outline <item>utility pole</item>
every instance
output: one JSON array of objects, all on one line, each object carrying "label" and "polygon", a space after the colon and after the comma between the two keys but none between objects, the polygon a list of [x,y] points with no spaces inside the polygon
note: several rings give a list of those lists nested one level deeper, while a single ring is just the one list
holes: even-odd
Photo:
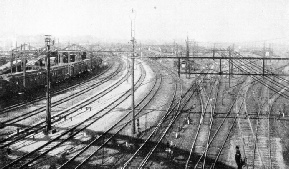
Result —
[{"label": "utility pole", "polygon": [[[176,43],[174,41],[174,46],[175,50],[174,48],[175,52],[176,57],[179,57],[178,51],[178,47]],[[178,70],[178,76],[180,79],[180,65],[181,67],[180,62],[180,58],[178,58],[177,66]]]},{"label": "utility pole", "polygon": [[135,113],[134,96],[134,59],[135,55],[134,57],[135,49],[135,36],[134,38],[135,32],[134,25],[132,25],[136,23],[134,22],[135,16],[135,14],[133,9],[132,8],[131,19],[130,17],[131,21],[131,36],[132,48],[133,46],[132,51],[132,57],[131,55],[132,63],[131,69],[132,73],[132,84],[131,88],[132,102],[132,125],[131,132],[133,136],[135,133]]},{"label": "utility pole", "polygon": [[46,119],[47,125],[46,129],[47,135],[48,133],[51,129],[51,106],[50,89],[50,44],[51,38],[50,40],[50,35],[45,35],[45,40],[47,48],[47,64],[46,62],[47,68],[47,78],[46,76],[47,82],[47,89],[46,96],[47,100],[46,111],[47,114]]},{"label": "utility pole", "polygon": [[[228,62],[229,70],[229,87],[230,89],[231,77],[231,72],[232,74],[231,69],[231,64],[232,60],[230,59],[229,60],[229,64]],[[229,54],[229,58],[232,58],[231,57],[231,53],[232,55],[230,46],[228,48]]]},{"label": "utility pole", "polygon": [[266,55],[266,51],[265,44],[264,42],[263,51],[263,81],[264,81],[265,67],[265,60],[264,59]]},{"label": "utility pole", "polygon": [[140,46],[139,51],[140,49],[139,53],[141,58],[142,58],[142,45],[140,41]]},{"label": "utility pole", "polygon": [[22,51],[24,46],[23,45],[22,43],[20,46],[20,52],[18,56],[19,56],[20,62],[20,68],[19,72],[21,72],[23,69],[23,62],[21,65],[21,63],[23,60],[23,51]]},{"label": "utility pole", "polygon": [[22,57],[23,71],[23,86],[25,90],[26,87],[26,58],[25,47],[25,43],[24,46],[24,52],[22,52]]},{"label": "utility pole", "polygon": [[11,74],[13,73],[13,68],[12,70],[13,64],[13,58],[14,52],[13,54],[13,49],[12,47],[11,54],[11,58],[10,62]]},{"label": "utility pole", "polygon": [[[188,74],[187,76],[188,73],[189,63],[189,52],[190,54],[189,47],[189,39],[187,35],[186,48],[186,58],[187,56],[185,69],[186,71],[186,78],[188,78]],[[189,76],[190,78],[190,75]]]},{"label": "utility pole", "polygon": [[[16,64],[15,72],[18,72],[18,65],[17,67],[18,60],[18,56],[19,52],[18,54],[19,51],[17,51],[17,42],[16,45],[16,50],[17,52],[15,56],[15,66]],[[20,49],[21,51],[21,47],[20,45]]]}]

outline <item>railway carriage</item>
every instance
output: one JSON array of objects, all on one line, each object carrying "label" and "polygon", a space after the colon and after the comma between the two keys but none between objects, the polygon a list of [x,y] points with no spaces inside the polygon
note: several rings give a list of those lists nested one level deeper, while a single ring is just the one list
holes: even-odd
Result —
[{"label": "railway carriage", "polygon": [[[9,74],[5,75],[6,79],[3,79],[3,74],[0,78],[0,97],[6,96],[9,94],[15,94],[21,92],[25,90],[31,90],[36,88],[43,87],[46,85],[46,70],[39,66],[38,68],[34,68],[26,71],[25,86],[25,88],[23,84],[23,72],[18,72],[11,74]],[[89,71],[94,70],[101,67],[102,59],[98,57],[97,57],[90,59],[86,59],[69,63],[65,63],[60,65],[55,65],[51,67],[51,83],[53,84],[58,83],[72,77],[78,76],[83,73]]]},{"label": "railway carriage", "polygon": [[84,72],[85,70],[85,64],[84,66],[85,62],[83,61],[79,62],[77,62],[70,64],[71,68],[71,76],[73,77],[78,75]]},{"label": "railway carriage", "polygon": [[6,94],[5,93],[9,92],[7,91],[9,83],[5,80],[3,78],[2,80],[0,76],[0,97],[2,97]]},{"label": "railway carriage", "polygon": [[84,62],[85,68],[83,68],[87,71],[91,71],[91,60],[89,59],[85,59],[83,60]]},{"label": "railway carriage", "polygon": [[[67,76],[68,71],[66,70],[68,70],[68,66],[67,65],[63,65],[61,66],[55,66],[51,68],[51,83],[58,83],[68,78],[68,74]],[[45,71],[45,75],[46,77],[46,73]]]}]

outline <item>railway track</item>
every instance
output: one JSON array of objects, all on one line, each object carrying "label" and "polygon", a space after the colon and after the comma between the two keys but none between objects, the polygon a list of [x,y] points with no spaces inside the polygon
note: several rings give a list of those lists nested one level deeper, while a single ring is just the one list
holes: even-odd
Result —
[{"label": "railway track", "polygon": [[[249,131],[247,130],[251,130],[252,135],[253,134],[254,134],[253,139],[249,137],[248,136],[248,140],[243,141],[249,145],[252,144],[254,145],[253,159],[252,161],[248,160],[248,168],[280,168],[279,165],[276,153],[276,144],[274,138],[272,141],[272,135],[275,135],[274,134],[271,128],[270,121],[270,115],[271,111],[268,110],[271,109],[267,106],[262,105],[267,103],[262,100],[258,100],[257,98],[262,98],[263,92],[261,92],[261,96],[253,92],[254,98],[256,102],[263,102],[259,108],[257,112],[257,117],[261,114],[265,114],[268,118],[258,118],[254,120],[254,119],[247,118],[247,124],[251,126],[251,129],[249,129],[242,131],[245,133],[251,132]],[[247,155],[249,159],[252,156],[250,151],[247,150]],[[269,90],[265,87],[262,87],[263,91],[265,90],[265,93],[267,93],[266,90]],[[245,124],[246,126],[246,123],[242,122]]]},{"label": "railway track", "polygon": [[[4,139],[0,140],[0,147],[3,148],[4,148],[20,140],[28,135],[32,134],[36,132],[36,133],[45,128],[45,121],[43,120],[29,127],[10,135]],[[79,109],[81,109],[86,106],[83,106],[81,104],[85,105],[84,100],[83,103],[73,105],[73,106],[68,108],[63,111],[61,111],[58,113],[52,116],[52,123],[60,121],[63,119],[66,119],[71,113],[68,111],[75,111]],[[129,75],[130,74],[127,74],[124,76],[117,82],[108,88],[95,95],[94,96],[95,100],[100,98],[111,91],[111,90],[115,88],[119,85],[124,82]],[[84,113],[84,112],[85,111],[81,112]],[[9,143],[4,143],[7,142]]]},{"label": "railway track", "polygon": [[[108,76],[94,83],[89,84],[91,85],[86,85],[87,81],[72,87],[57,92],[52,95],[55,95],[61,93],[65,91],[68,91],[74,88],[82,86],[85,87],[84,89],[72,94],[72,95],[69,96],[58,100],[51,104],[51,107],[55,107],[64,103],[72,99],[76,98],[81,95],[90,91],[99,86],[103,83],[108,81],[114,77],[121,71],[122,67],[122,65],[121,65],[119,66],[118,66],[117,70]],[[30,111],[21,115],[21,116],[11,118],[7,120],[0,122],[3,124],[1,125],[7,126],[12,125],[21,121],[25,119],[29,118],[42,112],[47,109],[45,105],[43,106],[41,106],[32,111]],[[91,80],[96,79],[100,76],[98,76],[88,81],[93,81]],[[17,107],[13,107],[13,109],[20,108],[18,106]],[[3,113],[7,113],[8,111],[9,110],[2,112]],[[31,104],[39,100],[38,99],[34,102],[34,100]],[[10,112],[12,109],[9,109]]]},{"label": "railway track", "polygon": [[[74,89],[78,87],[82,87],[83,86],[88,82],[95,80],[106,73],[112,68],[114,64],[110,64],[108,67],[98,74],[97,75],[85,80],[78,83],[72,86],[68,87],[64,88],[66,89],[55,90],[51,92],[51,96],[53,96],[69,91]],[[44,97],[46,96],[42,96],[38,97],[32,99],[34,100],[19,102],[21,103],[14,104],[7,107],[0,109],[1,113],[0,115],[18,109],[31,105],[35,104],[35,103],[40,101],[46,98]]]},{"label": "railway track", "polygon": [[[211,111],[208,112],[204,111],[208,108],[202,108],[202,112],[198,118],[199,120],[197,130],[194,131],[193,135],[195,135],[191,146],[190,153],[186,161],[185,169],[192,168],[215,168],[219,164],[218,160],[229,138],[236,121],[236,116],[234,119],[230,127],[229,126],[230,119],[226,119],[230,115],[236,100],[233,102],[227,111],[226,115],[221,121],[214,118],[214,114],[216,107],[217,102],[220,88],[220,82],[215,80],[215,84],[211,86],[211,91],[207,92],[211,94],[205,99],[200,96],[201,103],[202,107],[206,107],[211,106]],[[214,102],[208,102],[213,98]],[[206,100],[206,103],[204,105],[203,100]],[[196,154],[200,154],[199,158]]]},{"label": "railway track", "polygon": [[[72,127],[68,130],[61,132],[54,138],[45,143],[34,150],[23,156],[6,165],[4,168],[10,168],[15,166],[15,165],[21,168],[23,168],[27,167],[27,166],[40,158],[45,156],[46,154],[55,149],[66,142],[74,137],[78,134],[82,132],[88,127],[95,123],[95,122],[103,117],[117,106],[120,104],[130,96],[129,91],[125,91],[122,95],[105,107],[96,113],[93,114],[89,117],[79,123],[78,123]],[[143,72],[143,68],[141,66],[141,71],[142,71],[141,75],[137,81],[136,84],[136,89],[140,86],[145,75]],[[78,103],[82,106],[85,106],[93,102],[98,98],[95,96],[91,98],[90,97],[89,101]],[[38,155],[37,156],[33,158],[33,154],[38,153],[42,150],[42,154]],[[126,80],[122,79],[122,82]],[[114,86],[115,89],[118,86]],[[56,141],[60,141],[57,144]],[[32,157],[33,159],[31,160]]]},{"label": "railway track", "polygon": [[[239,130],[241,134],[243,145],[244,152],[245,156],[247,159],[247,168],[264,168],[267,166],[271,166],[267,164],[268,162],[268,158],[270,162],[270,157],[265,157],[269,154],[268,148],[268,144],[259,140],[264,140],[264,136],[266,139],[266,131],[264,130],[269,130],[261,125],[263,125],[257,118],[255,128],[256,126],[256,130],[254,130],[254,126],[253,121],[248,116],[247,110],[245,106],[240,114],[244,114],[248,117],[244,118],[239,118],[238,121]],[[261,144],[265,143],[265,146]]]},{"label": "railway track", "polygon": [[[247,121],[242,119],[236,117],[239,117],[235,115],[235,116],[230,127],[224,131],[219,132],[222,133],[226,133],[226,135],[222,137],[216,139],[216,135],[220,130],[220,129],[224,130],[225,128],[221,126],[223,126],[225,121],[230,119],[226,119],[234,105],[236,102],[235,108],[236,108],[235,112],[239,115],[241,113],[247,112],[248,111],[244,111],[246,107],[243,103],[244,103],[244,97],[241,95],[232,105],[226,116],[221,123],[218,123],[219,127],[213,127],[213,128],[217,129],[216,131],[212,131],[212,127],[211,126],[213,123],[213,119],[210,115],[201,117],[201,121],[205,121],[202,119],[207,119],[207,130],[205,131],[209,131],[209,135],[207,140],[210,140],[207,144],[205,148],[204,147],[204,140],[199,141],[202,145],[200,147],[201,149],[205,149],[202,154],[198,161],[195,163],[188,158],[186,165],[186,168],[191,168],[193,163],[194,164],[195,164],[194,168],[208,168],[206,167],[213,168],[218,167],[222,168],[218,162],[218,160],[221,155],[221,153],[226,143],[229,138],[233,128],[236,123],[236,122],[238,118],[239,127],[241,131],[242,135],[242,139],[243,138],[249,137],[254,138],[254,136],[252,130],[252,124],[244,123]],[[193,154],[192,151],[197,151],[197,148],[195,148],[197,140],[195,139],[193,143],[193,145],[190,152],[190,156]],[[256,147],[248,147],[248,149],[253,150],[260,151]],[[248,89],[248,87],[243,88],[241,92],[246,93]],[[253,158],[253,156],[248,155],[246,151],[245,149],[245,151],[246,157]],[[208,152],[210,152],[209,156],[208,156],[210,160],[206,161],[207,153]],[[197,134],[196,132],[196,137],[197,139],[198,135],[200,128],[199,128]],[[265,129],[259,129],[259,131],[263,130],[267,130]],[[251,132],[246,131],[251,129]],[[199,126],[200,126],[201,122],[200,121]],[[244,143],[248,145],[250,144],[246,143]],[[265,125],[268,126],[268,124]],[[224,139],[219,139],[222,138]],[[211,160],[214,159],[216,160]]]},{"label": "railway track", "polygon": [[[267,87],[273,92],[287,99],[289,99],[289,92],[287,87],[289,83],[289,81],[288,80],[281,77],[275,76],[272,78],[269,76],[262,76],[262,79],[254,76],[252,76],[252,78],[260,83],[265,86],[269,86]],[[234,63],[232,62],[236,68],[237,68],[241,71],[245,72],[246,73],[253,72],[257,73],[262,74],[263,68],[257,64],[256,63],[252,63],[249,61],[238,61],[238,60]],[[265,69],[265,73],[270,73],[274,75],[273,72],[270,71]],[[275,80],[279,78],[279,82]],[[282,90],[283,90],[283,92],[279,92]],[[284,82],[285,84],[282,83]]]},{"label": "railway track", "polygon": [[[99,137],[86,146],[78,153],[63,164],[62,164],[60,168],[82,168],[88,163],[90,159],[103,149],[107,144],[112,143],[116,143],[115,139],[117,138],[118,134],[124,130],[131,123],[132,119],[126,120],[125,119],[130,115],[131,111],[130,111],[118,121],[111,127],[107,130]],[[141,116],[141,112],[146,108],[148,104],[150,104],[153,99],[158,92],[160,88],[162,83],[162,79],[161,74],[159,78],[158,75],[155,79],[154,85],[152,87],[145,97],[135,106],[138,110],[135,115],[138,116],[135,118],[139,118]],[[81,161],[78,165],[74,165],[72,162],[78,157],[82,154],[86,153],[84,152],[92,152],[89,156],[81,160]],[[100,145],[98,148],[97,148],[91,146],[95,144],[99,141]],[[109,132],[113,132],[113,133],[109,135]],[[143,101],[147,100],[145,103]]]},{"label": "railway track", "polygon": [[[241,111],[236,115],[242,115],[246,117],[247,118],[238,118],[238,126],[240,134],[244,155],[247,160],[246,162],[247,168],[266,168],[264,167],[268,165],[263,163],[268,160],[267,155],[267,151],[269,153],[266,142],[265,144],[266,146],[259,146],[258,142],[261,143],[260,139],[264,140],[265,134],[267,129],[262,126],[265,124],[261,124],[259,120],[256,120],[256,125],[253,124],[248,114],[248,111],[246,107],[246,104],[242,104],[241,106],[240,102],[244,103],[243,102],[246,97],[249,87],[248,83],[249,84],[253,83],[252,82],[252,78],[251,78],[249,76],[243,86],[245,85],[241,94],[244,97],[240,97],[238,102],[237,100],[237,103],[236,108],[239,108]],[[240,70],[245,72],[252,71],[252,68],[251,70],[247,64],[245,67],[245,62],[239,62],[240,65],[233,65],[236,67]],[[253,78],[253,79],[257,80],[261,81],[255,77],[253,77]],[[254,68],[253,71],[257,71]],[[256,127],[254,131],[254,126]]]},{"label": "railway track", "polygon": [[[272,168],[272,163],[275,163],[273,159],[275,155],[272,153],[271,149],[270,130],[269,119],[270,121],[269,114],[270,116],[269,110],[267,110],[270,105],[265,105],[263,109],[256,112],[259,117],[260,113],[268,115],[268,119],[258,119],[254,120],[249,117],[248,111],[245,103],[243,110],[239,113],[246,116],[246,119],[240,118],[238,120],[238,124],[240,132],[242,137],[244,153],[247,160],[247,168]],[[242,71],[262,71],[257,68],[251,68],[248,63],[247,66],[241,68],[239,67]],[[262,81],[263,86],[268,86],[267,82]],[[245,97],[248,91],[248,87],[244,92]],[[244,65],[245,61],[240,63]],[[272,81],[269,77],[267,80]],[[262,95],[257,97],[263,97]],[[256,80],[258,79],[252,77]],[[260,83],[260,79],[259,80]]]},{"label": "railway track", "polygon": [[[4,139],[0,140],[0,147],[3,148],[10,145],[10,144],[14,142],[14,141],[11,141],[11,140],[15,139],[16,142],[17,141],[24,137],[28,133],[32,134],[30,133],[36,132],[40,130],[44,128],[43,124],[45,124],[45,121],[41,121],[37,123],[22,130],[15,132]],[[39,113],[45,109],[45,107],[41,107],[43,108],[37,109],[39,111],[33,111],[32,114],[29,114],[29,113],[25,116],[21,116],[18,118],[13,119],[9,120],[6,121],[5,125],[12,125],[15,123]],[[69,114],[66,115],[65,112],[63,115],[63,111],[62,111],[52,116],[52,120],[54,121],[58,121],[62,119],[59,118],[66,118]],[[101,96],[109,92],[109,88],[108,90],[105,90],[100,93],[98,93],[99,97],[97,98],[101,98]],[[75,108],[79,107],[79,105],[75,105],[70,108],[67,109],[67,111],[75,109]],[[71,96],[73,97],[68,97],[68,98],[62,101],[63,102],[64,102],[72,98],[76,97],[76,95]],[[37,131],[32,131],[35,127],[39,127],[37,130]],[[9,143],[3,145],[3,143],[8,142],[6,141],[10,141]],[[78,95],[82,94],[81,91],[76,94]],[[122,81],[126,77],[123,77]],[[52,104],[52,106],[55,106],[55,104]],[[97,84],[100,85],[101,83]],[[120,71],[119,68],[118,71]],[[114,84],[117,85],[117,84],[118,83]],[[58,104],[57,102],[56,104]],[[15,138],[16,136],[16,139]]]},{"label": "railway track", "polygon": [[[158,150],[157,152],[157,147],[164,149],[166,147],[164,147],[160,145],[162,141],[168,133],[172,128],[178,118],[183,111],[187,104],[190,100],[196,93],[199,89],[199,87],[198,83],[200,79],[200,77],[195,79],[195,81],[191,87],[181,96],[181,98],[177,104],[171,105],[174,107],[170,107],[163,118],[158,123],[155,129],[146,139],[139,149],[126,161],[122,167],[123,168],[143,168],[148,167],[150,166],[149,161],[153,154],[159,152]],[[141,155],[145,157],[143,158],[139,155],[143,154],[143,153],[147,155]]]},{"label": "railway track", "polygon": [[[161,120],[152,128],[141,135],[142,140],[144,140],[142,144],[140,146],[133,154],[134,155],[126,155],[124,159],[124,157],[121,158],[126,162],[121,164],[122,168],[125,168],[125,165],[129,163],[133,160],[132,164],[130,164],[126,167],[130,167],[139,165],[139,168],[144,168],[144,166],[149,166],[153,163],[149,161],[149,160],[154,153],[158,153],[159,149],[163,149],[162,141],[164,138],[166,134],[171,127],[168,126],[173,125],[169,123],[169,119],[173,119],[174,114],[170,113],[167,113],[173,111],[172,107],[175,101],[176,103],[177,99],[177,95],[181,96],[178,102],[175,106],[180,106],[179,103],[180,103],[182,90],[178,76],[178,75],[169,68],[162,64],[158,62],[153,62],[150,60],[147,61],[156,68],[157,73],[158,72],[166,71],[162,73],[166,76],[171,76],[173,80],[175,83],[174,91],[170,104],[167,109],[165,114],[163,115],[162,116]],[[146,149],[147,146],[151,148],[150,150]],[[144,158],[138,157],[136,156],[141,156]],[[180,88],[178,91],[178,87]],[[177,93],[179,92],[180,94]],[[154,140],[155,142],[152,141]]]},{"label": "railway track", "polygon": [[[143,151],[145,151],[145,150],[149,144],[153,144],[151,143],[149,143],[151,138],[157,133],[157,131],[165,120],[169,115],[172,111],[172,108],[173,102],[175,99],[175,93],[172,101],[166,113],[158,123],[155,128],[144,141],[141,145],[128,160],[123,166],[122,168],[127,168],[129,164],[132,167],[136,165],[134,164],[131,164],[133,159],[137,158],[138,154],[139,154]],[[158,142],[156,145],[157,145],[160,143]],[[149,152],[148,154],[150,154]],[[135,161],[133,162],[135,163]]]},{"label": "railway track", "polygon": [[[211,132],[213,121],[213,113],[214,113],[218,90],[217,91],[215,87],[218,85],[218,81],[214,81],[213,84],[215,85],[211,85],[208,92],[206,93],[204,86],[201,86],[201,91],[199,94],[200,99],[201,103],[201,110],[200,121],[192,146],[190,153],[191,157],[192,156],[193,149],[195,151],[194,153],[200,154],[204,152],[205,156],[207,155],[206,147],[208,146],[208,143]],[[196,165],[201,167],[205,165],[205,162],[201,161],[206,159],[205,158],[203,159],[199,158],[199,159]],[[189,164],[191,160],[189,155],[187,162],[186,163],[186,168],[190,168]]]},{"label": "railway track", "polygon": [[[270,100],[269,91],[269,89],[278,94],[282,94],[283,97],[288,98],[288,95],[284,94],[283,93],[288,88],[279,82],[283,82],[288,83],[287,79],[284,79],[280,77],[275,77],[281,81],[276,83],[275,78],[265,77],[261,80],[259,78],[259,82],[263,85],[263,91],[269,95],[264,97],[262,93],[261,96],[257,96],[255,97],[267,98],[268,101],[260,100],[257,101],[262,102],[257,113],[257,117],[262,114],[268,117],[266,118],[258,118],[254,120],[249,117],[247,109],[245,113],[247,117],[246,120],[240,120],[239,124],[240,128],[242,135],[246,137],[243,139],[245,152],[248,160],[247,162],[248,164],[247,168],[280,168],[280,164],[276,150],[277,144],[275,138],[272,139],[273,132],[270,126],[270,117],[272,113],[271,109],[272,105],[276,98],[274,95]],[[239,68],[244,71],[249,71],[262,72],[261,67],[256,64],[249,63],[244,61],[240,63],[242,64],[247,63],[247,69]],[[273,73],[267,70],[266,70],[267,73]],[[255,80],[257,78],[253,77]],[[282,93],[278,92],[283,91]],[[253,148],[253,152],[251,151]]]},{"label": "railway track", "polygon": [[[176,93],[180,92],[181,94],[181,89],[179,90],[177,90],[177,82],[179,79],[176,73],[171,71],[170,69],[163,65],[157,62],[153,62],[150,60],[145,60],[148,62],[154,67],[156,74],[164,75],[165,77],[170,76],[174,79],[173,82],[174,83],[176,83],[176,86],[174,87],[174,91],[175,93],[170,102],[171,102],[171,105],[175,99],[176,95],[179,95]],[[130,157],[130,155],[128,154],[123,153],[123,154],[117,156],[117,158],[116,163],[115,161],[113,165],[109,165],[114,168],[115,168],[119,167],[123,165],[123,161],[127,161]],[[146,140],[155,130],[155,124],[147,129],[145,125],[145,130],[139,135],[138,139]],[[134,152],[138,152],[137,151],[141,152],[141,154],[143,154],[142,150],[135,149]],[[141,116],[145,116],[144,118],[146,118],[146,115],[147,113],[146,113]],[[160,72],[164,71],[165,69],[165,72],[161,73]],[[142,144],[138,146],[140,146],[144,143],[140,143]],[[169,82],[170,85],[172,82]],[[152,113],[150,112],[152,111],[148,112],[148,113]],[[178,86],[181,87],[179,84]],[[162,105],[161,107],[163,107]],[[141,142],[143,142],[142,140]],[[168,73],[169,72],[171,73]],[[164,119],[164,116],[163,117]]]}]

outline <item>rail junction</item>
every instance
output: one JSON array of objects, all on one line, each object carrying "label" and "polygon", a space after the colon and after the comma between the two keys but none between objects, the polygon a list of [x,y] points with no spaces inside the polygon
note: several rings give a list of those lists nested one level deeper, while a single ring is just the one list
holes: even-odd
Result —
[{"label": "rail junction", "polygon": [[[288,117],[286,113],[289,94],[288,89],[288,72],[285,71],[287,64],[282,65],[282,69],[268,62],[287,62],[288,58],[274,56],[272,52],[267,52],[271,55],[267,57],[265,48],[262,56],[249,52],[244,56],[243,52],[236,52],[232,46],[226,49],[222,48],[204,49],[191,52],[189,41],[187,39],[186,49],[175,50],[170,54],[157,50],[152,46],[135,49],[135,40],[132,36],[133,49],[128,47],[123,49],[90,49],[74,44],[61,49],[52,45],[46,48],[27,51],[25,49],[31,49],[26,44],[10,52],[11,58],[10,69],[6,75],[0,76],[8,79],[18,73],[23,80],[20,84],[26,89],[31,75],[26,72],[26,64],[14,65],[13,59],[20,58],[15,55],[22,56],[21,62],[25,63],[28,56],[36,53],[51,56],[55,54],[57,66],[67,66],[67,78],[58,81],[55,73],[47,58],[43,72],[51,70],[53,76],[46,76],[47,84],[55,82],[51,85],[42,87],[37,94],[27,98],[31,90],[21,90],[25,94],[19,94],[24,98],[1,105],[0,119],[1,125],[0,134],[1,168],[137,168],[230,168],[236,168],[235,155],[235,147],[239,145],[242,158],[245,162],[245,168],[286,168],[284,152],[288,151],[286,144],[286,137],[281,131],[288,129]],[[102,58],[102,65],[92,70],[94,65],[93,58]],[[75,69],[78,61],[83,63],[82,69]],[[31,71],[38,68],[34,67]]]}]

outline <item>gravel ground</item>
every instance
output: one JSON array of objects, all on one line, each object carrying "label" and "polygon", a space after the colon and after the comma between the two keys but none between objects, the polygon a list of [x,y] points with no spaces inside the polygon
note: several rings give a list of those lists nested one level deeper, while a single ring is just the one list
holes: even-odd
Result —
[{"label": "gravel ground", "polygon": [[[67,101],[64,105],[60,105],[62,106],[61,110],[68,107],[69,106],[71,106],[79,101],[80,101],[96,92],[96,91],[101,90],[103,90],[106,86],[114,81],[118,80],[116,78],[105,84],[104,84],[93,91],[89,93],[86,93],[85,96],[80,97],[68,102]],[[21,115],[21,113],[30,111],[36,108],[38,108],[34,106],[41,105],[45,105],[45,101],[41,101],[31,106],[18,110],[11,112],[9,112],[9,117],[14,116],[19,116],[19,112]],[[46,112],[42,113],[33,118],[25,120],[26,121],[21,121],[21,124],[29,125],[40,120],[44,120],[45,118],[45,113]],[[25,142],[21,142],[18,144],[14,146],[15,150],[20,150],[24,148],[26,150],[22,150],[24,151],[28,151],[25,148],[29,148],[28,149],[29,152],[31,149],[27,146],[25,147],[24,145],[29,145],[30,144],[28,140],[28,142],[23,141]],[[75,90],[59,95],[56,96],[52,98],[52,101],[55,101],[61,98],[67,97],[69,95],[76,91],[81,90],[81,88],[76,88]],[[1,134],[4,134],[11,131],[15,131],[17,129],[14,127],[7,127],[3,130],[1,130]],[[39,146],[36,145],[38,144],[40,145],[46,142],[44,138],[44,141],[34,142],[34,144],[32,147],[32,149],[33,149]],[[113,68],[102,76],[102,77],[106,76],[115,70],[115,68]],[[34,137],[36,138],[43,138],[45,137],[41,134],[39,134]],[[2,117],[1,120],[7,119],[6,118],[6,117]],[[52,111],[52,116],[55,112],[56,114],[56,111]],[[52,154],[57,154],[57,152],[52,152]],[[119,77],[121,74],[117,76]],[[117,67],[117,66],[118,65],[114,66]],[[54,110],[54,109],[55,108],[51,109]],[[58,108],[60,107],[59,105]]]},{"label": "gravel ground", "polygon": [[[152,126],[163,116],[163,111],[151,111],[148,109],[159,110],[165,110],[167,105],[171,98],[174,85],[174,81],[167,72],[162,72],[164,79],[163,86],[154,99],[153,104],[150,104],[147,108],[146,115],[139,118],[140,124],[140,132],[144,131]],[[170,133],[166,138],[164,142],[169,142],[179,149],[184,151],[189,152],[192,141],[196,130],[198,116],[195,114],[182,113],[178,119]],[[284,166],[284,168],[288,168],[289,164],[289,150],[288,143],[289,132],[288,127],[289,123],[285,121],[271,121],[272,125],[273,141],[277,152],[282,152],[277,154],[279,160],[284,158],[284,162],[280,160],[280,166]],[[235,128],[219,160],[219,161],[224,163],[227,167],[236,167],[234,158],[235,150],[235,146],[241,144],[240,141],[241,136],[237,128]],[[234,91],[229,87],[228,78],[223,78],[223,81],[220,92],[223,99],[218,99],[216,111],[224,113],[228,108],[231,102],[233,96],[229,94]],[[143,63],[147,72],[148,77],[146,79],[147,85],[143,85],[140,89],[136,91],[136,95],[140,96],[144,96],[152,84],[155,72],[159,70],[150,63],[146,61]],[[118,119],[122,117],[124,113],[130,109],[130,99],[129,99],[118,107],[120,108],[105,117],[104,121],[110,121],[112,125]],[[287,116],[287,110],[289,109],[288,100],[280,97],[276,101],[272,108],[273,112],[283,111]],[[248,111],[254,112],[258,111],[258,105],[257,98],[253,97],[252,92],[248,92],[247,102],[250,103],[247,107]],[[84,99],[94,92],[102,90],[113,82],[109,82],[88,94],[68,102],[63,107],[68,107]],[[189,76],[181,75],[181,83],[184,91],[186,91],[192,83],[195,77],[194,75]],[[45,104],[45,100],[28,107],[9,113],[9,116],[16,116],[23,112],[36,108],[37,106]],[[154,168],[175,168],[172,166],[168,166],[169,162],[159,161],[153,161],[151,167]],[[111,125],[106,125],[106,128],[102,122],[101,124],[96,124],[92,127],[90,129],[99,131],[104,130]],[[261,85],[257,85],[249,89],[250,91],[254,90],[256,94],[260,96],[264,94],[261,89]],[[231,125],[231,120],[229,120],[225,123],[223,132],[220,133],[220,137],[225,137],[225,134]],[[173,70],[177,71],[175,67],[173,67],[173,62],[169,60],[162,60],[160,62]],[[29,125],[38,120],[45,118],[45,113],[33,118],[33,122],[29,120],[23,124]],[[67,96],[80,89],[76,89],[53,98],[54,101]],[[190,101],[190,105],[199,105],[199,98],[194,98]],[[232,80],[230,86],[234,86],[239,83],[237,77]],[[180,133],[177,139],[175,134],[179,129],[180,126],[184,129]],[[107,153],[119,153],[118,151],[110,149],[106,149]],[[189,115],[192,120],[191,124],[187,124],[186,119]],[[130,127],[121,134],[130,135]],[[51,153],[59,157],[58,152],[63,150],[59,149]],[[115,159],[111,158],[107,158],[107,163],[113,163]],[[15,127],[8,127],[6,132],[13,130],[15,132]],[[63,109],[61,106],[54,110],[55,113]],[[116,77],[114,80],[115,81],[127,71],[123,71],[123,73]],[[199,112],[201,107],[196,107],[193,111]],[[89,136],[81,136],[82,139],[90,139]],[[122,88],[120,91],[130,86],[128,79],[127,86]],[[137,97],[135,102],[138,102],[142,97]],[[98,164],[102,161],[94,160],[94,163]],[[217,123],[223,119],[216,119],[216,123]],[[108,101],[112,100],[113,96],[106,100]],[[184,165],[184,161],[178,162]],[[70,122],[66,127],[72,125]],[[2,154],[1,158],[5,158]],[[280,66],[282,63],[276,65]],[[1,118],[5,119],[5,116]],[[163,156],[166,156],[165,152]]]},{"label": "gravel ground", "polygon": [[[82,121],[84,117],[88,117],[94,113],[94,112],[108,104],[116,97],[117,97],[122,93],[130,88],[131,84],[130,83],[131,81],[129,77],[128,81],[126,81],[120,86],[112,92],[105,96],[101,98],[102,102],[98,102],[91,105],[93,111],[86,111],[85,114],[81,114],[76,118],[74,117],[72,121],[68,120],[63,123],[59,127],[64,128],[69,127]],[[124,112],[120,111],[112,111],[101,120],[89,127],[89,130],[96,131],[104,131],[116,122],[119,118],[123,116]],[[41,145],[46,142],[47,139],[41,134],[35,135],[35,139],[43,139],[43,141],[24,141],[20,142],[13,147],[18,150],[19,152],[24,151],[30,151]],[[146,94],[144,93],[148,92],[147,88],[151,85],[153,74],[149,68],[144,62],[144,67],[146,71],[146,78],[143,85],[135,92],[136,98],[136,103],[142,98],[140,97]],[[122,74],[121,74],[116,78],[107,83],[102,85],[98,88],[82,97],[80,97],[73,101],[66,103],[65,107],[71,106],[76,103],[83,100],[88,97],[92,94],[103,90],[116,81],[121,76],[123,76],[126,71],[124,70]],[[62,151],[72,148],[74,144],[72,143],[68,143],[49,153],[50,156],[60,157]],[[131,104],[131,99],[129,98],[120,105],[118,109],[128,110]],[[84,133],[80,133],[79,138],[74,138],[83,141],[91,139],[90,136]],[[136,79],[140,74],[140,68],[136,67],[135,75]],[[155,119],[156,114],[151,114],[151,120]],[[40,115],[33,119],[34,120],[44,118]],[[30,121],[27,121],[28,125],[34,123]],[[49,135],[50,139],[57,135]],[[66,97],[65,96],[55,96],[58,97]],[[56,158],[51,160],[55,162]],[[80,90],[79,88],[75,90]]]},{"label": "gravel ground", "polygon": [[[26,106],[22,108],[20,108],[14,111],[12,111],[1,116],[0,120],[3,121],[10,119],[14,117],[17,117],[23,113],[29,112],[34,110],[41,106],[47,105],[46,104],[46,100],[42,100],[40,101],[35,103],[31,105]],[[62,110],[73,105],[87,97],[88,97],[98,90],[102,90],[106,85],[104,84],[94,89],[94,90],[74,99],[68,101],[63,104],[57,106],[52,108],[52,112],[51,113],[52,115],[57,113]],[[26,120],[17,123],[26,126],[28,126],[40,120],[45,119],[46,115],[45,111],[41,113]],[[70,91],[52,97],[51,101],[53,102],[57,102],[59,100],[67,97],[74,93],[76,93],[86,87],[84,86],[80,87],[78,87]],[[7,127],[3,130],[1,130],[1,133],[9,132],[17,130],[16,129],[16,127],[10,126],[8,127]],[[114,68],[105,73],[102,77],[106,76],[115,70],[116,65]],[[106,83],[108,84],[112,82],[111,81]],[[64,84],[62,85],[66,85],[68,84]]]}]

